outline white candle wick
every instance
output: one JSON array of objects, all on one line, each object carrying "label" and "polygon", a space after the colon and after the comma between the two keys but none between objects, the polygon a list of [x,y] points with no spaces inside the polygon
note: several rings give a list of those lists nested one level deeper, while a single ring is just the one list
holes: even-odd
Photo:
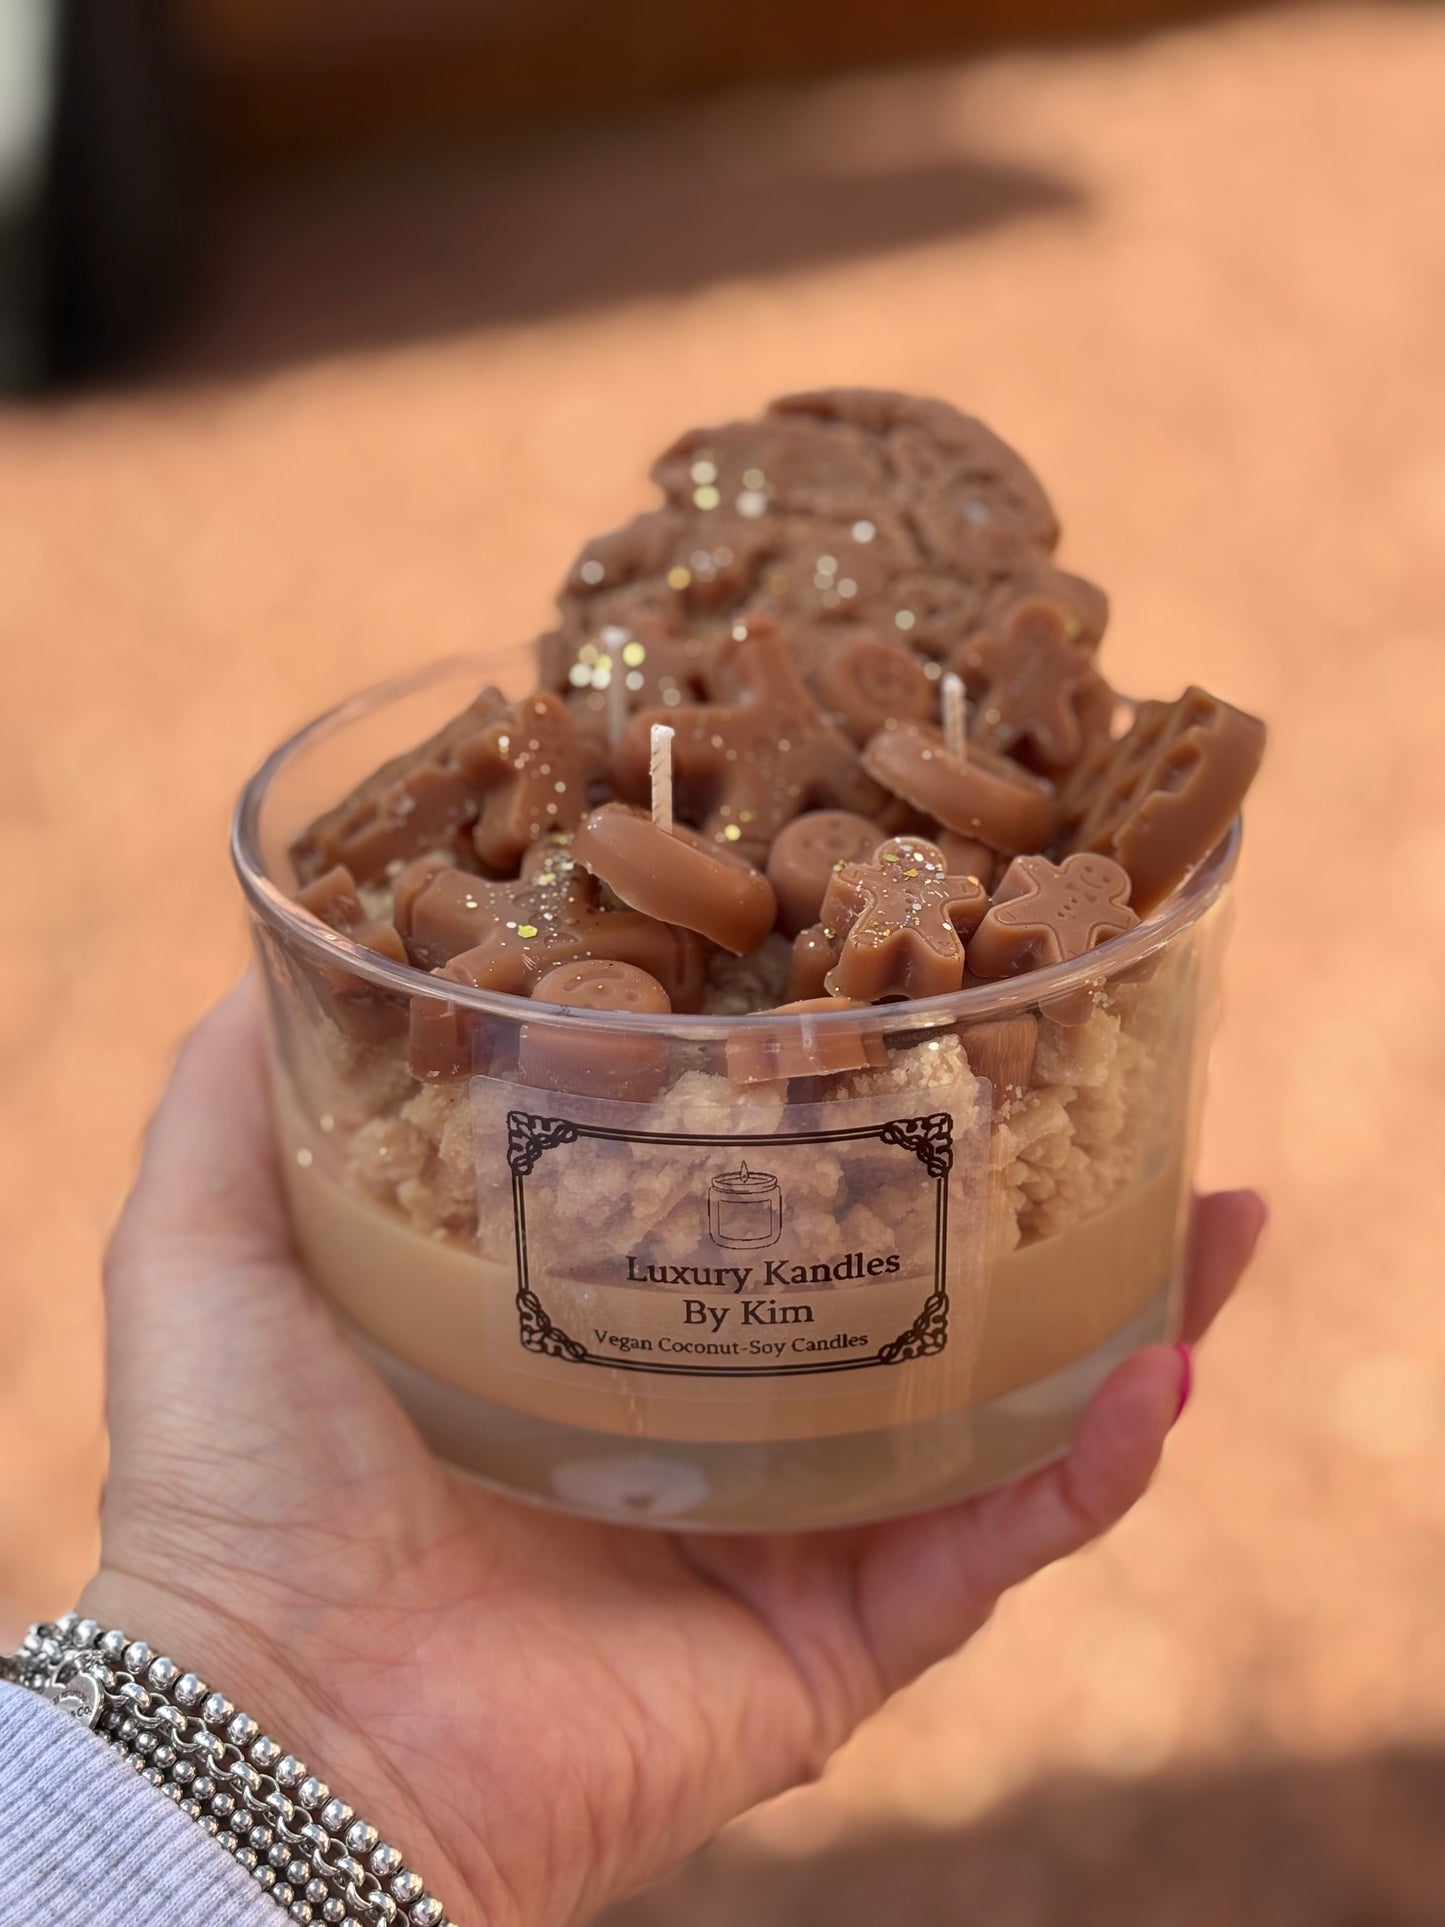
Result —
[{"label": "white candle wick", "polygon": [[673,727],[664,724],[653,724],[651,728],[651,755],[650,764],[652,821],[658,829],[669,835],[673,833],[673,778],[671,745],[674,735]]},{"label": "white candle wick", "polygon": [[942,707],[944,742],[947,753],[959,762],[967,762],[967,752],[965,691],[962,679],[957,674],[949,673],[942,678]]}]

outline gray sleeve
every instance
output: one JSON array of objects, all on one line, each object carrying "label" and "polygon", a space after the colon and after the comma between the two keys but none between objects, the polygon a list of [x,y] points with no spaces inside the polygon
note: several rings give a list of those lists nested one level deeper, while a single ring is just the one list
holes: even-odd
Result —
[{"label": "gray sleeve", "polygon": [[285,1916],[233,1859],[96,1735],[28,1690],[0,1682],[0,1927],[275,1927]]}]

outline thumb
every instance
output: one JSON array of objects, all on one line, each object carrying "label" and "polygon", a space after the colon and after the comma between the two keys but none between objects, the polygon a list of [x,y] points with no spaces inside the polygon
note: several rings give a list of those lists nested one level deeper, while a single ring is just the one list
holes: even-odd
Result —
[{"label": "thumb", "polygon": [[113,1239],[108,1263],[118,1281],[134,1267],[251,1265],[290,1257],[291,1248],[272,1132],[258,989],[249,977],[216,1006],[186,1038],[147,1133],[141,1167]]}]

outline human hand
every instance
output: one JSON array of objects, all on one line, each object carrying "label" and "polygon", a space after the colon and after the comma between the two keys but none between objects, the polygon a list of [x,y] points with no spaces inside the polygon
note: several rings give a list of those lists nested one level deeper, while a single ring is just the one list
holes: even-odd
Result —
[{"label": "human hand", "polygon": [[[755,1802],[809,1777],[882,1700],[977,1631],[1004,1590],[1105,1531],[1146,1489],[1186,1388],[1187,1358],[1168,1346],[1136,1353],[1099,1390],[1067,1459],[1005,1490],[932,1514],[859,1529],[787,1538],[690,1536],[583,1522],[490,1496],[434,1459],[371,1366],[351,1346],[294,1261],[276,1167],[256,998],[243,986],[188,1041],[150,1133],[142,1171],[115,1237],[108,1267],[111,1458],[99,1570],[80,1606],[202,1673],[378,1825],[463,1927],[546,1927],[578,1919],[658,1874]],[[1184,1336],[1199,1338],[1239,1280],[1265,1219],[1259,1198],[1240,1191],[1204,1199],[1197,1208]]]}]

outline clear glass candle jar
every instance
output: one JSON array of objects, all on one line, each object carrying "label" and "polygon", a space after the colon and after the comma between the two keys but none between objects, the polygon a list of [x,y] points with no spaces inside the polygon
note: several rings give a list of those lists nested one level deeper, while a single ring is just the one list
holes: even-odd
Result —
[{"label": "clear glass candle jar", "polygon": [[[484,665],[454,660],[345,702],[276,751],[242,793],[233,841],[269,1002],[277,1118],[295,1235],[308,1270],[439,1452],[499,1490],[607,1518],[748,1531],[842,1525],[934,1506],[1009,1480],[1065,1451],[1093,1389],[1134,1348],[1175,1335],[1191,1172],[1238,827],[1159,911],[1082,961],[943,997],[809,1019],[727,1014],[768,960],[742,960],[716,972],[713,1015],[593,1016],[449,983],[379,957],[317,922],[291,900],[290,840],[383,761],[424,739],[474,696]],[[605,1067],[620,1047],[647,1072],[610,1081]],[[809,1074],[759,1077],[770,1062]]]}]

